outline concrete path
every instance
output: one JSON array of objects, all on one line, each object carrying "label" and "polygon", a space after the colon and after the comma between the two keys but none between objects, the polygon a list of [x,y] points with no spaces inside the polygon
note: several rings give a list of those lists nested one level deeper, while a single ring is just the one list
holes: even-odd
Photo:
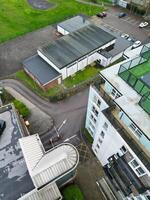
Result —
[{"label": "concrete path", "polygon": [[53,127],[53,118],[50,116],[46,114],[42,111],[36,106],[19,93],[15,90],[13,88],[9,87],[6,86],[5,88],[13,97],[22,102],[30,109],[31,113],[31,114],[28,119],[30,124],[29,130],[30,134],[32,134],[39,133],[40,135],[43,134],[48,131]]},{"label": "concrete path", "polygon": [[28,0],[28,2],[33,8],[42,10],[46,10],[54,6],[54,4],[49,2],[47,1],[49,0]]},{"label": "concrete path", "polygon": [[[10,79],[6,79],[1,81],[2,82],[2,86],[8,88],[8,87],[14,90],[26,99],[43,112],[52,118],[56,127],[59,127],[62,122],[67,118],[67,122],[63,127],[60,132],[63,133],[64,138],[62,139],[64,140],[73,136],[74,135],[79,133],[80,128],[84,123],[87,104],[88,98],[88,89],[83,90],[82,92],[78,93],[75,95],[62,101],[55,103],[51,103],[44,99],[38,96],[29,89],[23,85],[23,84],[16,80]],[[50,132],[48,131],[49,132],[45,133],[42,139],[46,141],[45,142],[49,140]]]}]

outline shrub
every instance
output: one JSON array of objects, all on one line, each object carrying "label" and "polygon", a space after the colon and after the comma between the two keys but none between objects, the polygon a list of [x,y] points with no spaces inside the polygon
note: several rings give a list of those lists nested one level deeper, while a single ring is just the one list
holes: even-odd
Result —
[{"label": "shrub", "polygon": [[65,200],[84,200],[83,194],[82,193],[80,189],[77,185],[72,185],[68,186],[64,189],[62,193],[63,193],[64,199]]},{"label": "shrub", "polygon": [[21,102],[17,100],[14,100],[13,102],[16,109],[18,110],[19,114],[23,116],[23,118],[25,118],[29,116],[30,114],[30,110],[25,106],[27,105],[25,105]]}]

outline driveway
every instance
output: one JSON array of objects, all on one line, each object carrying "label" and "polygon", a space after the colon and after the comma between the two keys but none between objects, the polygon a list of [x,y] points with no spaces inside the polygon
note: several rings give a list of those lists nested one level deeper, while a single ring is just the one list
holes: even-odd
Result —
[{"label": "driveway", "polygon": [[[85,118],[87,104],[88,98],[88,88],[63,101],[62,101],[55,103],[51,103],[41,98],[35,94],[21,83],[19,81],[8,79],[6,79],[2,81],[2,86],[11,88],[14,90],[26,99],[43,112],[47,115],[53,118],[55,126],[60,127],[63,121],[66,120],[66,122],[62,128],[60,130],[60,134],[63,135],[62,141],[64,141],[68,142],[72,141],[76,143],[80,141],[79,139],[80,137],[80,130],[81,126],[83,126]],[[51,130],[53,131],[48,131],[40,137],[46,146],[47,149],[51,147],[49,144],[49,139],[54,135],[56,135],[56,130]]]},{"label": "driveway", "polygon": [[140,17],[133,14],[131,14],[128,10],[124,11],[127,12],[127,16],[123,18],[118,18],[118,14],[124,10],[118,7],[110,7],[107,12],[107,17],[106,17],[102,19],[97,17],[93,17],[92,20],[95,23],[99,26],[103,25],[104,26],[109,29],[120,34],[125,33],[129,34],[130,36],[134,37],[138,40],[139,40],[143,41],[147,39],[148,35],[148,34],[150,31],[150,26],[146,28],[141,29],[140,30],[138,26],[143,19]]},{"label": "driveway", "polygon": [[39,47],[44,45],[56,39],[55,31],[54,27],[50,26],[48,26],[46,27],[19,37],[10,41],[4,43],[0,45],[0,77],[3,77],[11,74],[16,72],[17,70],[22,69],[22,62],[24,59],[29,57],[35,54],[38,48]]}]

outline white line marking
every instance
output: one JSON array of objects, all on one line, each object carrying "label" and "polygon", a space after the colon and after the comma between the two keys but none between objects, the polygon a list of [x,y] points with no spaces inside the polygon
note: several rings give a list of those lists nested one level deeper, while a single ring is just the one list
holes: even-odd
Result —
[{"label": "white line marking", "polygon": [[76,135],[75,135],[71,136],[71,137],[64,140],[64,142],[66,142],[78,136]]}]

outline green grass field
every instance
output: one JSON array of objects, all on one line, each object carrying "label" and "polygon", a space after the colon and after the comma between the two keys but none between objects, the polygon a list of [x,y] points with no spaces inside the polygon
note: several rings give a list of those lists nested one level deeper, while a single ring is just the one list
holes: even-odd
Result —
[{"label": "green grass field", "polygon": [[84,197],[80,189],[77,185],[69,185],[71,186],[67,186],[67,187],[63,189],[62,193],[63,193],[64,200],[84,200]]},{"label": "green grass field", "polygon": [[139,78],[144,75],[148,73],[150,73],[150,60],[137,66],[129,70],[129,71],[137,77]]},{"label": "green grass field", "polygon": [[50,2],[54,3],[56,5],[48,10],[46,10],[42,11],[34,9],[28,4],[27,0],[1,0],[0,3],[0,33],[1,31],[0,38],[0,42],[4,42],[5,41],[16,37],[32,31],[45,26],[59,22],[65,19],[78,14],[82,13],[91,16],[104,9],[95,6],[91,6],[79,3],[74,0],[51,0]]},{"label": "green grass field", "polygon": [[82,83],[83,82],[88,80],[93,77],[99,73],[101,69],[96,67],[97,66],[90,66],[86,67],[83,71],[78,71],[73,77],[69,77],[65,79],[63,83],[64,83],[65,87],[70,88],[74,86]]}]

